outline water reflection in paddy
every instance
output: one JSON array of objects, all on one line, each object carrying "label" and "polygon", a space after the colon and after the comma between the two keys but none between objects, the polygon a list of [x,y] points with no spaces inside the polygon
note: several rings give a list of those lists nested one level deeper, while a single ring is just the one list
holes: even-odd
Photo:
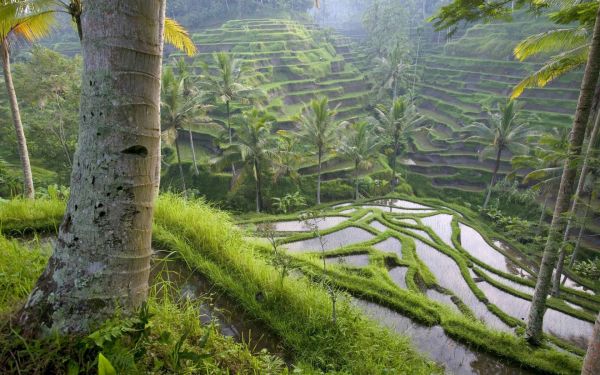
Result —
[{"label": "water reflection in paddy", "polygon": [[337,216],[331,216],[329,217],[321,217],[311,221],[309,225],[306,221],[297,220],[291,221],[285,221],[277,222],[273,223],[274,230],[281,232],[310,231],[312,229],[310,225],[316,225],[319,230],[323,230],[328,229],[334,227],[347,220],[349,218]]},{"label": "water reflection in paddy", "polygon": [[392,207],[381,206],[375,205],[363,205],[362,208],[371,209],[378,209],[388,213],[409,214],[424,214],[431,213],[436,212],[432,210],[418,209],[407,209]]},{"label": "water reflection in paddy", "polygon": [[400,334],[410,337],[413,344],[420,351],[429,355],[431,359],[445,367],[448,372],[458,375],[470,375],[474,374],[481,375],[518,375],[531,374],[533,373],[510,364],[504,363],[497,358],[485,353],[479,353],[472,350],[467,346],[448,337],[440,326],[428,327],[422,326],[392,310],[376,304],[360,300],[353,300],[354,304],[358,306],[363,312],[374,320],[386,326]]},{"label": "water reflection in paddy", "polygon": [[357,255],[352,255],[336,257],[329,257],[325,258],[327,264],[331,264],[348,265],[361,267],[362,266],[367,266],[369,263],[369,256],[366,254],[361,254]]},{"label": "water reflection in paddy", "polygon": [[[323,242],[324,240],[323,248],[326,250],[330,250],[345,246],[370,240],[374,237],[372,234],[360,228],[353,227],[349,227],[323,236]],[[289,252],[294,253],[309,251],[321,251],[321,246],[320,239],[316,237],[309,239],[303,240],[285,244],[283,246],[288,249]]]},{"label": "water reflection in paddy", "polygon": [[400,241],[394,237],[390,237],[385,240],[375,244],[373,247],[381,251],[395,253],[401,260],[402,256],[402,246]]},{"label": "water reflection in paddy", "polygon": [[518,283],[481,268],[478,269],[494,280],[515,290],[531,295],[534,293],[534,288],[529,286]]},{"label": "water reflection in paddy", "polygon": [[462,276],[460,269],[453,259],[419,240],[415,240],[416,250],[418,256],[427,266],[435,276],[439,285],[451,291],[458,297],[472,310],[476,317],[481,319],[487,323],[490,327],[505,331],[511,331],[511,329],[495,315],[488,310],[485,304],[478,300]]},{"label": "water reflection in paddy", "polygon": [[451,223],[453,219],[453,216],[448,214],[440,214],[431,216],[420,219],[423,224],[430,227],[441,240],[449,246],[453,248],[452,241],[452,230]]},{"label": "water reflection in paddy", "polygon": [[374,220],[368,224],[370,225],[370,226],[381,232],[384,232],[389,229],[383,224],[380,222],[376,220]]},{"label": "water reflection in paddy", "polygon": [[433,241],[427,232],[423,230],[419,229],[410,228],[406,227],[401,228],[406,231],[420,236],[427,240]]},{"label": "water reflection in paddy", "polygon": [[[576,318],[553,309],[548,309],[544,315],[543,330],[560,338],[567,340],[584,349],[586,348],[588,339],[591,335],[593,324]],[[531,303],[527,300],[514,296],[499,289],[486,282],[482,282],[477,285],[484,293],[488,299],[506,313],[518,319],[526,321],[528,316]]]},{"label": "water reflection in paddy", "polygon": [[460,241],[463,248],[474,257],[494,268],[503,272],[509,273],[521,276],[524,275],[524,270],[518,265],[488,244],[478,231],[468,226],[461,223],[459,224],[460,232]]},{"label": "water reflection in paddy", "polygon": [[380,199],[382,200],[377,200],[370,202],[375,205],[384,206],[393,206],[401,208],[412,209],[431,209],[431,207],[412,202],[404,200],[394,199],[390,200]]},{"label": "water reflection in paddy", "polygon": [[452,308],[456,311],[459,311],[458,307],[456,306],[452,300],[452,296],[442,293],[441,293],[434,289],[428,289],[426,292],[427,297],[442,303]]},{"label": "water reflection in paddy", "polygon": [[406,275],[408,271],[408,267],[395,267],[389,270],[389,275],[396,285],[403,289],[408,289],[406,282]]}]

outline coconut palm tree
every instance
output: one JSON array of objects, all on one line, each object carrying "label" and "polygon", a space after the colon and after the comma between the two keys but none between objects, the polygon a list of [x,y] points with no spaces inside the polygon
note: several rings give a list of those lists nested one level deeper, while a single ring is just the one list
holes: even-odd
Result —
[{"label": "coconut palm tree", "polygon": [[[204,72],[202,79],[202,89],[209,93],[215,101],[225,104],[226,110],[226,125],[228,133],[229,144],[233,144],[233,131],[231,121],[231,103],[236,102],[246,103],[251,99],[261,94],[261,91],[248,84],[249,80],[248,76],[249,72],[248,68],[243,65],[243,61],[234,58],[225,52],[217,52],[213,56],[217,69],[215,73],[211,72],[208,65],[204,64],[203,68]],[[235,165],[232,163],[232,171],[235,176]]]},{"label": "coconut palm tree", "polygon": [[[19,317],[25,333],[40,334],[42,325],[61,333],[87,333],[120,310],[132,314],[147,298],[151,256],[152,222],[155,194],[156,164],[161,161],[158,152],[160,144],[160,76],[162,61],[161,32],[166,4],[164,0],[127,3],[127,11],[115,12],[123,7],[122,0],[96,0],[87,2],[82,16],[83,42],[83,63],[79,145],[74,159],[69,200],[55,246],[47,267],[37,282]],[[141,60],[131,56],[145,56]]]},{"label": "coconut palm tree", "polygon": [[195,173],[199,174],[195,154],[195,150],[191,128],[194,123],[201,121],[206,122],[206,112],[209,107],[203,103],[206,99],[203,92],[192,90],[188,87],[187,82],[190,76],[181,71],[176,75],[170,65],[162,74],[161,97],[161,129],[163,132],[170,131],[175,131],[174,139],[181,181],[184,192],[186,191],[185,179],[181,160],[178,133],[187,126],[189,134],[189,140],[192,153]]},{"label": "coconut palm tree", "polygon": [[306,106],[298,118],[298,122],[300,126],[300,134],[304,142],[316,149],[318,167],[317,178],[317,204],[321,204],[321,178],[322,160],[326,152],[335,148],[338,140],[338,134],[339,122],[336,122],[335,117],[336,111],[329,109],[327,97],[322,97],[313,100]]},{"label": "coconut palm tree", "polygon": [[568,153],[564,164],[562,177],[553,217],[540,268],[529,314],[526,334],[528,341],[536,344],[540,342],[542,334],[542,328],[547,296],[551,286],[551,279],[557,260],[557,255],[564,227],[563,214],[568,211],[577,171],[576,163],[580,156],[593,99],[594,91],[597,85],[600,68],[600,7],[597,7],[590,48],[588,57],[581,85],[578,103],[573,122]]},{"label": "coconut palm tree", "polygon": [[581,375],[594,375],[600,373],[600,312],[597,316],[593,330],[585,357],[583,363]]},{"label": "coconut palm tree", "polygon": [[404,84],[404,86],[408,86],[411,75],[411,64],[409,64],[410,57],[407,54],[407,47],[398,42],[392,51],[385,57],[375,57],[375,67],[372,73],[376,81],[381,83],[377,86],[383,89],[392,90],[392,100],[395,101],[398,96],[398,88],[399,84]]},{"label": "coconut palm tree", "polygon": [[387,144],[392,146],[393,150],[391,161],[391,167],[393,171],[392,181],[395,181],[397,158],[401,153],[401,149],[407,142],[409,137],[419,129],[423,122],[423,117],[419,115],[415,106],[406,98],[399,98],[394,101],[389,109],[382,105],[377,106],[374,110],[375,118],[378,123],[378,130],[382,133]]},{"label": "coconut palm tree", "polygon": [[260,212],[263,206],[262,185],[263,180],[262,175],[262,171],[269,159],[273,148],[273,137],[271,133],[273,117],[256,108],[243,112],[241,116],[236,119],[238,124],[235,129],[234,139],[231,147],[236,153],[245,166],[247,170],[251,171],[255,181],[255,190],[256,212]]},{"label": "coconut palm tree", "polygon": [[464,141],[472,141],[481,143],[485,145],[479,153],[482,160],[489,155],[495,153],[495,162],[491,179],[483,206],[485,210],[489,202],[492,190],[497,180],[497,176],[501,161],[502,153],[507,150],[515,154],[525,154],[529,148],[525,144],[527,136],[532,133],[527,124],[522,122],[519,117],[519,112],[514,101],[509,100],[505,103],[499,103],[495,112],[488,111],[489,120],[485,123],[475,122],[468,126],[464,127],[464,131],[473,134]]},{"label": "coconut palm tree", "polygon": [[275,183],[281,176],[289,176],[292,180],[297,181],[299,176],[298,169],[299,169],[302,158],[300,147],[300,143],[296,134],[283,130],[277,132],[275,151],[273,155],[273,179]]},{"label": "coconut palm tree", "polygon": [[541,233],[549,200],[557,193],[562,173],[562,165],[566,156],[566,152],[569,142],[569,133],[568,129],[562,128],[553,128],[547,133],[541,135],[536,148],[534,150],[532,155],[521,155],[515,156],[512,160],[513,169],[530,168],[534,169],[523,178],[523,183],[536,182],[530,188],[539,191],[543,201],[538,227],[538,231]]},{"label": "coconut palm tree", "polygon": [[34,198],[35,193],[26,138],[21,118],[19,106],[13,82],[10,61],[10,53],[14,42],[19,39],[32,42],[42,38],[50,33],[55,20],[51,12],[47,11],[44,2],[28,1],[16,1],[3,2],[0,6],[0,53],[2,61],[4,79],[14,126],[23,175],[23,182],[24,188],[23,195],[27,198]]},{"label": "coconut palm tree", "polygon": [[354,174],[355,200],[359,200],[359,186],[358,181],[360,168],[369,169],[372,165],[372,161],[377,155],[380,142],[372,124],[366,121],[360,121],[355,123],[346,125],[343,138],[338,151],[347,159],[354,163]]}]

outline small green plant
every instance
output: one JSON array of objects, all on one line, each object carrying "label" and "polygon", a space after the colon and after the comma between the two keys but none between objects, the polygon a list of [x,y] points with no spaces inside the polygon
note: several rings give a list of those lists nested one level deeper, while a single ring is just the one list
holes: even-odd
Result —
[{"label": "small green plant", "polygon": [[306,200],[304,196],[302,196],[300,192],[296,191],[295,193],[291,194],[286,194],[285,196],[278,198],[280,197],[273,198],[275,207],[277,211],[284,214],[295,211],[301,208],[306,206]]},{"label": "small green plant", "polygon": [[285,250],[280,248],[274,227],[272,223],[264,223],[258,225],[257,231],[261,237],[267,238],[273,250],[273,255],[270,260],[270,264],[277,269],[280,276],[280,286],[283,287],[284,280],[289,274],[293,267],[293,260],[286,254]]},{"label": "small green plant", "polygon": [[594,260],[588,259],[589,260],[578,261],[574,263],[573,270],[579,275],[586,278],[593,280],[600,280],[600,258],[595,258]]}]

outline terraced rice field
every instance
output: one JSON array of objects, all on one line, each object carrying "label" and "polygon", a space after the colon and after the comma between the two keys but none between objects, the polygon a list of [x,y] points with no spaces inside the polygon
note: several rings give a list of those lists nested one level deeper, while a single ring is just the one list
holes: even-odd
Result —
[{"label": "terraced rice field", "polygon": [[[443,321],[451,316],[460,316],[482,322],[490,331],[503,332],[508,335],[519,335],[526,319],[535,282],[533,266],[524,255],[508,249],[508,245],[485,235],[477,229],[477,225],[458,212],[445,207],[403,199],[382,199],[365,202],[337,204],[321,212],[317,223],[331,223],[334,219],[336,225],[317,230],[306,230],[302,233],[282,233],[281,243],[295,259],[304,265],[300,270],[316,276],[322,271],[324,257],[332,281],[355,297],[354,303],[366,314],[397,331],[411,337],[418,348],[454,372],[462,374],[485,373],[483,369],[494,369],[495,373],[512,374],[529,373],[491,355],[481,353],[467,345],[461,344],[446,333]],[[579,353],[575,348],[584,349],[591,334],[595,315],[600,308],[600,297],[573,282],[569,287],[564,287],[561,298],[551,298],[544,322],[544,331],[554,344]],[[447,318],[443,318],[441,325],[424,326],[420,322],[425,318],[413,309],[419,309],[417,301],[410,307],[394,308],[394,298],[407,298],[417,295],[427,298],[429,306],[445,311]],[[273,224],[286,226],[296,222],[287,220]],[[296,223],[294,229],[310,228]],[[390,297],[377,297],[378,293]]]}]

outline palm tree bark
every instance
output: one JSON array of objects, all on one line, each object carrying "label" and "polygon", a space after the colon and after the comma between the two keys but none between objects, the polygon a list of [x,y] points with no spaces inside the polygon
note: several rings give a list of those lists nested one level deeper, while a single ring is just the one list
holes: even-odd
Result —
[{"label": "palm tree bark", "polygon": [[[573,253],[568,267],[572,267],[577,257],[580,248],[581,242],[585,228],[586,221],[588,217],[591,204],[591,202],[593,195],[594,194],[590,193],[584,213],[583,217],[583,221],[580,226],[579,234],[578,235]],[[566,275],[563,281],[563,282],[563,284],[566,280]]]},{"label": "palm tree bark", "polygon": [[545,217],[547,205],[548,203],[549,197],[546,193],[542,207],[537,231],[540,233],[542,232],[542,228]]},{"label": "palm tree bark", "polygon": [[552,296],[559,296],[560,292],[560,282],[563,271],[564,261],[566,254],[566,246],[569,240],[574,219],[577,213],[579,206],[579,200],[583,192],[586,180],[589,170],[589,163],[593,153],[597,150],[595,148],[600,128],[600,116],[596,116],[594,123],[593,129],[590,134],[587,148],[580,174],[579,180],[577,186],[573,199],[569,213],[569,216],[564,234],[562,244],[559,251],[559,258],[553,280]]},{"label": "palm tree bark", "polygon": [[176,148],[176,152],[178,163],[178,167],[182,184],[182,189],[185,196],[187,196],[187,192],[184,174],[180,154],[180,150],[178,138],[178,132],[176,128],[175,144]]},{"label": "palm tree bark", "polygon": [[[233,134],[230,119],[230,102],[226,100],[226,106],[227,124],[228,128],[229,146],[231,146],[233,142]],[[233,181],[235,181],[235,176],[236,174],[235,165],[233,161],[231,165],[232,171],[232,187],[233,185]]]},{"label": "palm tree bark", "polygon": [[359,189],[358,178],[359,166],[359,162],[357,161],[355,161],[355,173],[354,171],[355,177],[354,181],[355,185],[355,200],[358,200],[359,198]]},{"label": "palm tree bark", "polygon": [[21,119],[20,111],[12,78],[12,74],[10,66],[10,56],[7,38],[3,38],[0,45],[4,77],[14,128],[16,133],[16,137],[23,175],[23,185],[24,187],[23,196],[29,199],[33,199],[35,195],[34,187],[28,149],[25,135]]},{"label": "palm tree bark", "polygon": [[156,154],[160,141],[160,75],[162,59],[160,29],[165,0],[149,1],[98,0],[87,2],[82,15],[82,27],[85,35],[82,48],[84,61],[78,148],[71,177],[71,193],[54,252],[19,316],[19,322],[30,335],[38,334],[46,327],[65,333],[86,333],[114,314],[117,307],[125,313],[132,312],[146,300],[150,267],[152,222],[155,194],[155,163],[160,162]]},{"label": "palm tree bark", "polygon": [[594,90],[596,86],[600,69],[600,6],[596,16],[589,55],[582,81],[578,103],[570,138],[570,143],[567,157],[564,163],[564,167],[551,225],[538,276],[536,286],[529,313],[526,334],[527,340],[535,345],[541,342],[543,319],[546,307],[546,299],[550,290],[552,276],[557,259],[557,253],[561,242],[564,225],[563,214],[568,210],[577,170],[575,164],[581,153],[581,149],[593,99]]},{"label": "palm tree bark", "polygon": [[257,213],[261,212],[262,204],[262,198],[261,183],[260,166],[258,160],[255,159],[254,162],[255,175],[256,189],[256,211]]},{"label": "palm tree bark", "polygon": [[584,360],[581,375],[593,375],[600,374],[600,314],[598,314],[593,330],[592,334]]},{"label": "palm tree bark", "polygon": [[322,147],[318,147],[318,166],[317,187],[317,204],[321,204],[321,180],[322,160],[323,152]]},{"label": "palm tree bark", "polygon": [[492,189],[496,183],[497,175],[499,169],[503,147],[501,146],[499,147],[498,147],[496,159],[494,168],[492,176],[488,190],[486,196],[483,207],[485,209],[487,208],[491,195]]},{"label": "palm tree bark", "polygon": [[[155,197],[157,198],[159,194],[160,190],[161,175],[162,159],[162,155],[161,142],[157,143],[155,151],[154,150],[156,157],[154,175],[155,187],[154,185]],[[161,2],[160,16],[159,23],[159,38],[160,50],[159,52],[161,57],[163,56],[164,48],[164,23],[166,12],[166,0]],[[162,77],[162,63],[160,69],[159,77]],[[159,105],[159,119],[160,117],[160,110],[161,110]]]},{"label": "palm tree bark", "polygon": [[189,140],[192,154],[193,162],[195,173],[197,176],[199,173],[196,157],[194,144],[193,135],[191,128],[191,126],[188,130],[189,134]]}]

